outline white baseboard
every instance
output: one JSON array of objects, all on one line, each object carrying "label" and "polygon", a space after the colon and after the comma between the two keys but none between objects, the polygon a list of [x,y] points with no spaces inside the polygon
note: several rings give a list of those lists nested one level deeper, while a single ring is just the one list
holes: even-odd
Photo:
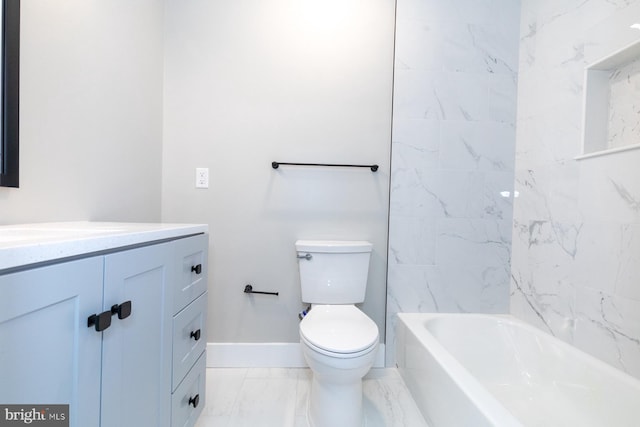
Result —
[{"label": "white baseboard", "polygon": [[[301,348],[299,343],[207,343],[207,367],[213,368],[232,367],[242,367],[285,368],[308,367],[304,359]],[[381,343],[374,363],[374,367],[379,368],[385,366],[385,345]]]}]

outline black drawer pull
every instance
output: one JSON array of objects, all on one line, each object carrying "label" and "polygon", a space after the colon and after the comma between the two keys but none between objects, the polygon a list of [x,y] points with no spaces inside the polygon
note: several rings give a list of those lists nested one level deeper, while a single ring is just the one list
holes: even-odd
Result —
[{"label": "black drawer pull", "polygon": [[111,312],[110,310],[111,315],[118,315],[118,319],[124,319],[130,316],[131,314],[132,306],[132,302],[130,301],[126,301],[120,304],[116,304],[111,307]]},{"label": "black drawer pull", "polygon": [[197,329],[199,330],[193,331],[190,334],[190,338],[194,338],[196,340],[194,341],[199,341],[199,340],[201,337],[201,329]]},{"label": "black drawer pull", "polygon": [[197,407],[199,403],[199,394],[196,394],[195,397],[189,398],[188,404],[193,406],[194,408],[198,408]]},{"label": "black drawer pull", "polygon": [[191,267],[191,271],[196,273],[197,275],[201,274],[202,270],[202,264],[198,264],[196,265]]},{"label": "black drawer pull", "polygon": [[99,314],[94,314],[88,317],[87,322],[87,326],[90,327],[95,326],[96,331],[100,332],[110,327],[111,323],[111,318],[112,314],[109,310]]}]

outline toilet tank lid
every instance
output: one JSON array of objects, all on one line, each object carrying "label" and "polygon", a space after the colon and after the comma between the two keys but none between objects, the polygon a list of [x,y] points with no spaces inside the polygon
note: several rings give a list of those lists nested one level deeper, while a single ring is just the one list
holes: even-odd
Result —
[{"label": "toilet tank lid", "polygon": [[296,250],[300,252],[323,253],[355,253],[372,252],[372,243],[365,241],[338,241],[332,240],[328,241],[322,240],[299,240],[295,242]]}]

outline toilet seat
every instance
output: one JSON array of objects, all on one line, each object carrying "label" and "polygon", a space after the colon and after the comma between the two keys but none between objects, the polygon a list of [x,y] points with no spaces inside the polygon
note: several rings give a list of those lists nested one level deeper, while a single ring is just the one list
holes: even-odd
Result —
[{"label": "toilet seat", "polygon": [[376,346],[379,337],[377,325],[363,312],[353,305],[315,305],[312,309],[303,319],[300,324],[300,335],[302,340],[313,349],[327,355],[338,357],[356,357],[369,352]]},{"label": "toilet seat", "polygon": [[348,353],[339,353],[326,350],[316,346],[301,336],[301,340],[302,344],[314,352],[335,359],[356,359],[365,356],[377,348],[377,342],[375,342],[369,347],[365,349],[358,352]]}]

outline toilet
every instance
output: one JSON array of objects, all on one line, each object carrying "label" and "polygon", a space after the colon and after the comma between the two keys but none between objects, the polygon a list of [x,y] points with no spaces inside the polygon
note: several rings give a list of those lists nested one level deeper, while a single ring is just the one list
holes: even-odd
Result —
[{"label": "toilet", "polygon": [[301,320],[299,330],[303,354],[313,374],[308,407],[308,420],[311,427],[359,427],[363,424],[362,405],[362,377],[372,368],[378,347],[379,333],[376,323],[354,305],[364,302],[372,243],[364,241],[322,241],[300,240],[295,243],[299,265],[302,298],[303,302],[311,304],[311,309]]}]

